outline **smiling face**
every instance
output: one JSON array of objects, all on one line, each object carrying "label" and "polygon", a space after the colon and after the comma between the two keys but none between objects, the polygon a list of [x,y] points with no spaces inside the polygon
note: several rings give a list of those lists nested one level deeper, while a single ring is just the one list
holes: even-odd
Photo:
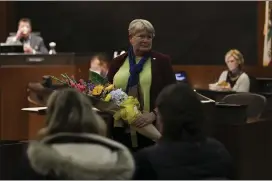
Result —
[{"label": "smiling face", "polygon": [[235,57],[231,56],[227,56],[225,60],[225,62],[229,70],[229,71],[233,71],[237,69],[239,67],[239,63]]},{"label": "smiling face", "polygon": [[129,37],[130,42],[133,47],[134,51],[137,52],[142,53],[150,51],[152,47],[152,42],[153,38],[152,33],[150,33],[145,30],[141,31],[140,31]]}]

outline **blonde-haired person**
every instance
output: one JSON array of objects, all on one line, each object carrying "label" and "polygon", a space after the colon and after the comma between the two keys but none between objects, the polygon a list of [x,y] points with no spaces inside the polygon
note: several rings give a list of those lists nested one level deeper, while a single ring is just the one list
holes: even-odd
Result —
[{"label": "blonde-haired person", "polygon": [[239,50],[235,49],[232,49],[226,53],[225,58],[225,62],[228,68],[228,70],[223,71],[220,76],[218,81],[215,86],[210,86],[211,89],[222,90],[229,90],[237,92],[249,92],[250,86],[250,80],[248,76],[242,69],[244,63],[244,59],[243,56]]},{"label": "blonde-haired person", "polygon": [[[109,68],[109,71],[107,76],[109,81],[114,83],[115,87],[120,88],[128,93],[131,92],[137,88],[138,98],[142,107],[143,114],[136,119],[132,124],[135,126],[140,128],[150,124],[156,125],[156,113],[155,100],[162,89],[168,85],[176,82],[175,76],[172,68],[170,56],[152,50],[152,45],[155,34],[154,26],[148,21],[143,19],[135,19],[129,24],[128,31],[128,37],[130,45],[127,52],[113,59]],[[132,150],[134,151],[148,146],[154,144],[152,140],[142,135],[137,133],[137,145],[132,145],[131,135],[135,136],[127,129],[127,125],[120,127],[114,126],[113,135],[114,139],[124,144]]]},{"label": "blonde-haired person", "polygon": [[59,179],[64,180],[73,180],[126,179],[131,179],[134,169],[134,162],[132,156],[127,148],[119,143],[118,143],[103,136],[106,134],[106,126],[104,120],[95,112],[89,99],[84,95],[74,89],[65,89],[54,92],[48,100],[48,105],[46,123],[46,127],[39,132],[40,139],[32,142],[28,146],[25,156],[18,174],[14,174],[15,179],[30,179],[41,180],[46,179],[55,180]]}]

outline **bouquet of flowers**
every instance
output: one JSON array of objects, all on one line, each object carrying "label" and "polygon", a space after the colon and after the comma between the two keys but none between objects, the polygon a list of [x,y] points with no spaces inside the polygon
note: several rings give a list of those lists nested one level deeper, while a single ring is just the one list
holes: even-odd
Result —
[{"label": "bouquet of flowers", "polygon": [[51,75],[51,78],[61,83],[61,84],[65,84],[72,88],[74,88],[90,97],[92,101],[94,106],[101,111],[107,112],[113,115],[116,126],[124,126],[124,124],[129,124],[130,128],[151,139],[155,141],[161,137],[160,133],[153,124],[146,125],[145,127],[139,128],[133,126],[133,123],[136,118],[142,114],[140,110],[140,104],[137,98],[127,95],[124,91],[120,89],[116,89],[113,84],[109,83],[107,79],[98,74],[94,72],[91,72],[90,80],[86,82],[82,78],[77,82],[73,76],[70,77],[66,74],[61,74],[61,79]]}]

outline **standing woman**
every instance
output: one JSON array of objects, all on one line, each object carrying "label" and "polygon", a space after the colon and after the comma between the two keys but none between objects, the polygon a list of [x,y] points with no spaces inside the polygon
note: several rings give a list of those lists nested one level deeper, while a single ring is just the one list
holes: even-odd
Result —
[{"label": "standing woman", "polygon": [[[136,119],[133,124],[137,127],[142,127],[147,125],[156,123],[155,101],[158,95],[163,88],[168,85],[176,82],[173,70],[171,65],[171,61],[169,56],[158,52],[152,51],[152,42],[155,35],[155,31],[153,26],[149,21],[142,19],[134,19],[129,25],[128,31],[130,46],[127,52],[117,57],[112,62],[108,74],[108,80],[113,83],[115,87],[120,88],[128,93],[131,90],[136,86],[138,91],[138,98],[142,107],[143,114]],[[124,127],[113,127],[113,138],[118,141],[124,144],[132,150],[137,150],[155,143],[153,141],[137,133],[136,135],[137,141],[137,147],[132,146],[131,135],[130,130]]]}]

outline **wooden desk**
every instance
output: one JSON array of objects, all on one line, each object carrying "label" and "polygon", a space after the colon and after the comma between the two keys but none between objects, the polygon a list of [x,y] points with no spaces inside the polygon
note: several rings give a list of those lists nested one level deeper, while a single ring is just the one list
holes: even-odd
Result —
[{"label": "wooden desk", "polygon": [[247,106],[245,105],[237,105],[237,106],[225,104],[211,103],[203,103],[203,108],[205,119],[203,123],[203,129],[206,135],[211,136],[213,136],[216,131],[217,127],[217,125],[240,125],[246,123],[247,118],[246,114]]},{"label": "wooden desk", "polygon": [[272,173],[270,169],[272,166],[272,119],[266,119],[259,121],[250,123],[246,123],[246,107],[227,107],[229,106],[223,107],[217,106],[214,104],[210,103],[203,106],[205,112],[206,118],[204,122],[204,130],[206,134],[215,138],[224,144],[224,145],[229,152],[233,159],[234,165],[234,179],[272,179]]},{"label": "wooden desk", "polygon": [[231,155],[233,159],[235,172],[234,179],[253,180],[260,180],[264,179],[271,180],[272,178],[272,174],[271,170],[272,164],[272,148],[271,144],[272,140],[272,120],[265,120],[256,122],[237,125],[217,125],[215,131],[213,135],[216,139],[222,142]]},{"label": "wooden desk", "polygon": [[23,140],[28,139],[28,123],[29,115],[26,113],[21,111],[21,108],[30,106],[27,100],[27,86],[29,82],[40,82],[43,75],[49,75],[60,76],[61,73],[66,73],[70,75],[74,75],[76,77],[88,78],[88,68],[89,58],[79,58],[73,53],[64,53],[66,54],[48,55],[1,55],[0,58],[0,102],[0,140]]},{"label": "wooden desk", "polygon": [[228,107],[222,108],[218,107],[214,104],[210,103],[203,106],[205,112],[206,118],[204,122],[204,131],[206,135],[213,137],[223,143],[226,148],[229,152],[233,159],[234,167],[234,179],[244,179],[249,180],[254,179],[272,179],[272,173],[270,169],[272,166],[272,118],[250,123],[246,123],[246,107]]}]

